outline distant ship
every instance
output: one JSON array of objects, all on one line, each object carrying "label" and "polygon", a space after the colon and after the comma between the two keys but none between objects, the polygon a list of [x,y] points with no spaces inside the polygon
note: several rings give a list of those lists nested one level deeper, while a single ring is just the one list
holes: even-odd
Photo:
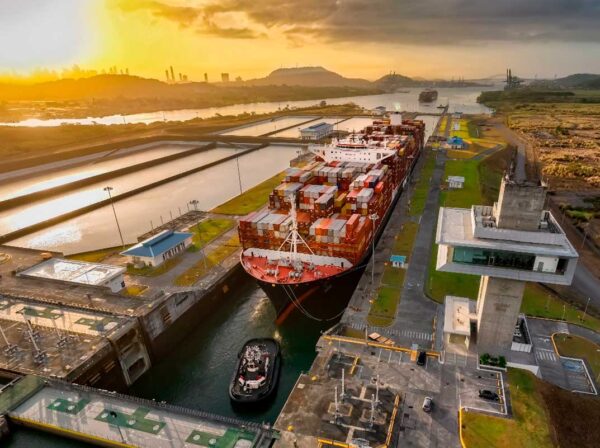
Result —
[{"label": "distant ship", "polygon": [[437,90],[428,89],[424,89],[419,95],[419,102],[429,103],[432,102],[436,101],[438,97],[438,93]]},{"label": "distant ship", "polygon": [[389,117],[377,119],[363,130],[325,145],[312,145],[308,148],[316,157],[316,161],[302,168],[288,168],[284,182],[274,189],[270,197],[270,210],[252,213],[239,221],[239,235],[242,246],[241,263],[246,272],[255,278],[274,306],[277,315],[276,323],[281,324],[290,316],[330,322],[339,319],[366,266],[373,244],[380,236],[408,177],[423,147],[425,126],[421,120],[403,120],[399,113],[392,113]]},{"label": "distant ship", "polygon": [[232,401],[239,403],[251,403],[261,401],[269,397],[275,389],[279,380],[281,361],[280,348],[278,342],[272,339],[266,338],[260,339],[252,339],[246,342],[238,355],[238,362],[229,389],[229,394]]}]

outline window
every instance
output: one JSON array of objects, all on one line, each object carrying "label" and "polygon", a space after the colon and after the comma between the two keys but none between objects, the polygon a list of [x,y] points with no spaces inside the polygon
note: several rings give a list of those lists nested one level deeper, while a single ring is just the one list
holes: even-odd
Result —
[{"label": "window", "polygon": [[469,247],[455,247],[452,256],[452,261],[458,263],[489,266],[534,271],[535,255],[504,251],[482,249]]}]

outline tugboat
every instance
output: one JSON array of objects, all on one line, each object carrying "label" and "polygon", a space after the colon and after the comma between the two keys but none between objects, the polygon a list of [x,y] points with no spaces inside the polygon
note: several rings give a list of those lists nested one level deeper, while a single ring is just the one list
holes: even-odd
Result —
[{"label": "tugboat", "polygon": [[237,403],[252,403],[264,400],[272,394],[278,384],[281,364],[280,347],[277,341],[267,338],[261,338],[259,339],[252,339],[246,342],[238,355],[238,362],[230,385],[229,392],[231,400]]}]

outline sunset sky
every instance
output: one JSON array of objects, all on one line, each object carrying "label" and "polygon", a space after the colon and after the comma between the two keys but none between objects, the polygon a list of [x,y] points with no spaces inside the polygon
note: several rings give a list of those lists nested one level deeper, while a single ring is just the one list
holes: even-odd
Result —
[{"label": "sunset sky", "polygon": [[58,69],[74,64],[99,70],[113,65],[129,69],[132,74],[163,79],[165,66],[173,65],[176,72],[187,73],[192,80],[201,80],[205,71],[213,81],[224,71],[245,79],[267,75],[274,68],[310,65],[320,65],[348,76],[374,79],[391,71],[412,76],[439,78],[488,76],[503,73],[506,67],[523,76],[553,77],[578,72],[600,72],[600,0],[224,0],[0,0],[0,72],[15,71],[25,73],[39,67]]}]

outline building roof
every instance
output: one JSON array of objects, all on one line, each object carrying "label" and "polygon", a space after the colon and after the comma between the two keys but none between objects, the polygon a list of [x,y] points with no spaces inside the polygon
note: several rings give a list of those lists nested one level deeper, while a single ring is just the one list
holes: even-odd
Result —
[{"label": "building roof", "polygon": [[333,128],[333,125],[329,123],[324,122],[320,122],[320,123],[301,129],[301,133],[303,131],[317,131],[321,129],[327,128],[328,129]]},{"label": "building roof", "polygon": [[444,304],[445,305],[444,320],[444,332],[447,333],[468,336],[470,335],[470,323],[471,319],[476,319],[476,316],[474,312],[474,302],[471,302],[468,298],[452,296],[446,296]]},{"label": "building roof", "polygon": [[392,262],[405,263],[406,259],[406,256],[398,255],[391,255],[390,258],[390,262]]},{"label": "building roof", "polygon": [[448,176],[447,180],[449,181],[447,182],[459,182],[463,183],[465,182],[465,178],[462,176]]},{"label": "building roof", "polygon": [[122,252],[120,255],[144,257],[155,257],[161,255],[191,237],[194,234],[185,232],[175,232],[172,230],[165,230],[141,242]]},{"label": "building roof", "polygon": [[[500,238],[505,229],[498,229],[498,238],[479,238],[475,236],[473,227],[474,223],[471,209],[441,207],[438,222],[436,237],[436,243],[444,245],[482,248],[540,255],[569,257],[575,259],[578,255],[562,231],[559,239],[552,238],[545,242],[537,242],[531,238],[517,238],[519,234],[529,237],[532,232],[513,230],[504,232],[505,238]],[[537,234],[545,234],[542,232],[533,232]]]},{"label": "building roof", "polygon": [[448,140],[449,143],[458,144],[462,144],[463,142],[463,138],[458,136],[451,136],[453,137],[449,137]]},{"label": "building roof", "polygon": [[85,262],[76,260],[70,260],[59,258],[50,258],[23,271],[19,272],[19,276],[23,276],[60,281],[85,285],[100,285],[124,273],[126,268],[111,265]]}]

